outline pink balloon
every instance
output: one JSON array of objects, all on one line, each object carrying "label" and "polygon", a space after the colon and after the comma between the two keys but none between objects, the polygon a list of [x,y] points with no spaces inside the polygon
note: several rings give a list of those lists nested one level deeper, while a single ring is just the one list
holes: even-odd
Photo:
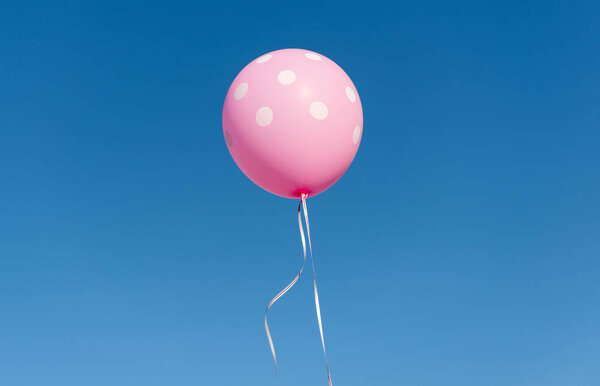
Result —
[{"label": "pink balloon", "polygon": [[230,87],[225,100],[222,116],[224,135],[229,150],[238,167],[255,183],[271,193],[288,198],[298,198],[303,194],[313,196],[322,192],[334,184],[345,172],[355,157],[362,136],[363,118],[360,99],[352,81],[338,65],[321,54],[301,49],[283,49],[266,54],[248,64],[237,76]]}]

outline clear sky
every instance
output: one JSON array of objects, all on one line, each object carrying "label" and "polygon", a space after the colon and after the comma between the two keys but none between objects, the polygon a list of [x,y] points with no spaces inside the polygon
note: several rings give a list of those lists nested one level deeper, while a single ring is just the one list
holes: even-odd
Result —
[{"label": "clear sky", "polygon": [[[308,201],[327,345],[335,386],[598,386],[600,382],[600,6],[597,1],[409,2],[171,2],[11,2],[3,4],[0,18],[0,384],[9,386],[272,385],[274,370],[261,319],[268,300],[292,278],[302,261],[295,201],[272,196],[251,183],[232,162],[221,132],[221,108],[231,80],[251,59],[271,50],[294,47],[316,50],[340,64],[353,79],[364,105],[364,135],[355,162],[336,186]],[[310,275],[272,308],[271,326],[280,358],[280,386],[327,385],[314,309]]]}]

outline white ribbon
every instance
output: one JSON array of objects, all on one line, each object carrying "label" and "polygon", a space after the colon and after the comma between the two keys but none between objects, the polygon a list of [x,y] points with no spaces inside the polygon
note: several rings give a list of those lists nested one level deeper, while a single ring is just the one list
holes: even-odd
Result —
[{"label": "white ribbon", "polygon": [[306,247],[306,241],[302,224],[301,209],[303,209],[311,261],[316,311],[323,351],[324,354],[329,385],[332,386],[332,382],[326,353],[320,308],[315,271],[310,232],[306,201],[308,194],[302,194],[300,203],[298,207],[298,221],[303,250],[303,263],[298,273],[292,281],[270,301],[266,308],[264,322],[266,331],[276,370],[275,385],[277,385],[278,375],[278,366],[277,359],[272,337],[268,326],[267,315],[270,308],[273,304],[293,287],[300,277],[305,267],[307,254]]},{"label": "white ribbon", "polygon": [[292,281],[280,292],[271,300],[267,307],[265,312],[265,316],[264,320],[265,328],[268,339],[274,362],[276,372],[275,385],[277,384],[278,376],[278,367],[276,354],[271,334],[268,325],[267,318],[267,314],[270,308],[273,304],[293,287],[300,277],[302,273],[305,266],[306,260],[306,247],[304,235],[301,218],[301,202],[298,207],[298,220],[299,226],[302,242],[304,254],[303,261],[302,265],[298,273]]},{"label": "white ribbon", "polygon": [[[313,276],[313,280],[315,301],[316,311],[320,334],[324,356],[325,360],[329,386],[332,386],[331,376],[328,363],[323,331],[322,322],[319,299],[317,287],[317,283],[312,249],[308,216],[307,208],[306,199],[309,196],[304,194],[302,196],[302,201],[304,216],[308,239]],[[303,233],[301,230],[301,234],[303,239],[303,247],[304,245]]]}]

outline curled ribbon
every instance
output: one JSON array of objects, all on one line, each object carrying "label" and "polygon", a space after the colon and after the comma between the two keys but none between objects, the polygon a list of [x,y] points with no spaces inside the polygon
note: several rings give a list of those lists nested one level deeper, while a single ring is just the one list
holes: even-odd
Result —
[{"label": "curled ribbon", "polygon": [[298,273],[292,281],[270,301],[266,308],[264,322],[266,331],[276,370],[275,385],[277,384],[278,376],[278,368],[277,359],[272,337],[268,326],[267,315],[270,308],[273,304],[293,287],[300,277],[305,267],[307,254],[306,247],[306,243],[304,231],[302,224],[302,219],[301,212],[303,211],[310,254],[311,263],[313,275],[313,283],[317,318],[322,345],[325,361],[329,385],[332,386],[332,382],[326,353],[320,308],[317,285],[312,248],[306,200],[309,196],[306,194],[302,194],[301,201],[298,206],[298,221],[303,250],[303,263]]}]

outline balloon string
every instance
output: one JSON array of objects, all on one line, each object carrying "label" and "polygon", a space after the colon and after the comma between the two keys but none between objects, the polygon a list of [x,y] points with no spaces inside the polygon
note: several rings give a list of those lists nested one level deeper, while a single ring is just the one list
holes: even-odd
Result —
[{"label": "balloon string", "polygon": [[[304,233],[302,225],[301,214],[301,206],[304,201],[300,201],[298,208],[298,221],[301,238],[302,242],[303,250],[303,262],[299,272],[291,282],[280,292],[271,300],[267,306],[265,313],[264,324],[275,366],[276,375],[275,380],[275,385],[277,385],[278,375],[278,366],[276,354],[272,338],[268,324],[267,319],[267,315],[270,308],[273,304],[293,287],[300,277],[302,273],[305,266],[306,260],[306,245]],[[309,243],[310,241],[310,235],[309,237]],[[331,386],[331,380],[329,385]],[[314,272],[314,266],[313,269]]]},{"label": "balloon string", "polygon": [[[316,311],[322,345],[324,355],[328,378],[329,386],[332,386],[332,383],[330,371],[328,363],[324,337],[323,331],[322,322],[319,299],[317,287],[317,282],[314,263],[311,240],[307,207],[306,200],[308,196],[307,194],[302,194],[301,203],[303,207],[304,216],[308,240],[310,255],[313,277],[313,281],[315,301]],[[306,250],[302,228],[300,222],[300,228],[302,239],[305,258],[306,260]]]}]

